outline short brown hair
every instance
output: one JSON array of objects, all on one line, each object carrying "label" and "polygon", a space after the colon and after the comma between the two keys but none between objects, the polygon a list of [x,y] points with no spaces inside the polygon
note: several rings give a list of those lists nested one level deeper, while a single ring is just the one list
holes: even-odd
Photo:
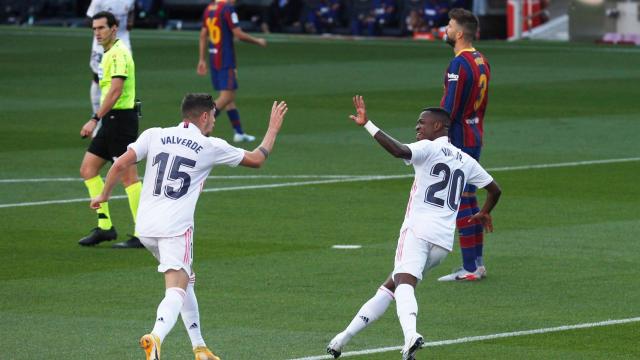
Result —
[{"label": "short brown hair", "polygon": [[108,27],[111,28],[119,25],[119,23],[117,19],[114,15],[113,13],[106,11],[101,11],[92,16],[92,20],[96,20],[102,18],[106,18]]},{"label": "short brown hair", "polygon": [[196,120],[203,112],[209,112],[217,107],[216,106],[211,95],[206,93],[190,93],[186,94],[182,101],[181,108],[182,115],[183,119]]},{"label": "short brown hair", "polygon": [[477,17],[470,11],[462,8],[453,8],[449,13],[449,18],[455,20],[463,29],[463,36],[467,41],[471,41],[475,40],[476,34],[478,30],[479,25],[479,21]]}]

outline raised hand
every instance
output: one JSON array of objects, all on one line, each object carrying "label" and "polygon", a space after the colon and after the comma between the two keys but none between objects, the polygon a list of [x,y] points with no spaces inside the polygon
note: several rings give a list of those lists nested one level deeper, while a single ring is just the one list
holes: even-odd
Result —
[{"label": "raised hand", "polygon": [[201,60],[201,61],[198,62],[197,69],[197,74],[203,76],[207,74],[207,67],[206,62]]},{"label": "raised hand", "polygon": [[80,134],[82,138],[87,138],[85,137],[91,136],[97,125],[97,123],[95,120],[91,119],[81,128]]},{"label": "raised hand", "polygon": [[271,112],[269,124],[269,129],[279,131],[283,121],[284,117],[288,110],[286,102],[282,100],[279,104],[277,101],[274,101]]},{"label": "raised hand", "polygon": [[353,97],[353,103],[356,110],[356,115],[350,115],[350,117],[356,124],[360,126],[364,126],[368,120],[367,118],[366,111],[365,103],[362,96],[358,95]]}]

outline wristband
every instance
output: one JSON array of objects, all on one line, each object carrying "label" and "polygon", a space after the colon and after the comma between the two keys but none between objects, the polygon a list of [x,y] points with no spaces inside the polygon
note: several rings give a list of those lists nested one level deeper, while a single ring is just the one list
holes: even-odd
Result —
[{"label": "wristband", "polygon": [[369,132],[371,136],[375,136],[376,133],[380,130],[374,123],[369,120],[365,123],[364,128]]},{"label": "wristband", "polygon": [[99,123],[100,119],[97,114],[98,113],[94,113],[91,119],[96,120],[97,123],[98,121]]},{"label": "wristband", "polygon": [[260,146],[258,149],[263,155],[265,158],[266,159],[268,158],[269,154],[268,149],[267,151],[264,147]]}]

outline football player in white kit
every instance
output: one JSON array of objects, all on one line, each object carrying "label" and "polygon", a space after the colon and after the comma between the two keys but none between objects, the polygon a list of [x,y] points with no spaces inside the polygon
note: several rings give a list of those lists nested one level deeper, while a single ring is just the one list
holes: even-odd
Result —
[{"label": "football player in white kit", "polygon": [[327,346],[327,352],[336,358],[340,356],[343,348],[351,338],[382,316],[395,297],[397,308],[397,313],[405,338],[402,354],[402,360],[414,359],[414,354],[424,345],[423,337],[415,330],[418,310],[414,289],[425,273],[440,263],[452,249],[458,209],[465,184],[471,184],[487,190],[487,197],[481,210],[470,221],[480,220],[488,232],[493,230],[490,213],[501,195],[501,190],[491,176],[471,157],[449,143],[448,132],[450,121],[449,115],[443,108],[428,108],[421,111],[416,127],[416,143],[402,144],[376,127],[367,117],[365,105],[362,96],[354,96],[353,101],[358,115],[349,116],[355,123],[365,128],[383,148],[395,157],[403,159],[407,165],[413,165],[415,174],[403,223],[399,235],[393,272],[369,301],[365,303],[345,330],[334,337]]},{"label": "football player in white kit", "polygon": [[286,102],[273,102],[268,129],[260,146],[251,152],[230,145],[224,140],[208,136],[214,126],[215,103],[210,94],[187,94],[182,103],[182,121],[176,127],[164,128],[151,128],[143,132],[135,142],[129,145],[128,150],[116,160],[108,173],[102,194],[91,201],[91,207],[95,209],[109,199],[113,188],[126,168],[146,158],[145,176],[136,224],[136,230],[142,243],[159,261],[158,271],[164,273],[166,288],[165,297],[158,306],[155,325],[152,331],[140,338],[140,345],[145,351],[147,360],[160,358],[161,344],[174,325],[180,313],[191,340],[196,360],[220,360],[207,347],[200,333],[199,312],[194,289],[195,276],[192,271],[193,247],[194,211],[205,180],[214,166],[223,165],[234,167],[239,165],[256,168],[263,164],[271,151],[287,110]]},{"label": "football player in white kit", "polygon": [[[102,11],[107,11],[113,13],[120,25],[116,36],[131,52],[130,31],[133,25],[134,16],[135,0],[92,0],[87,10],[86,14],[90,19],[96,14]],[[100,104],[100,93],[99,80],[101,77],[101,72],[100,65],[104,51],[103,47],[99,44],[94,35],[93,39],[89,64],[93,74],[93,78],[90,89],[90,98],[94,115],[98,111]]]}]

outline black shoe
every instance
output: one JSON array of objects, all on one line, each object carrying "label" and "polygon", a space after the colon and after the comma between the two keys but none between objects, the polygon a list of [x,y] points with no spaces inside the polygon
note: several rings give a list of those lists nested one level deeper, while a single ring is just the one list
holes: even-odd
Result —
[{"label": "black shoe", "polygon": [[113,245],[112,244],[112,248],[117,248],[121,249],[130,248],[144,248],[143,244],[140,241],[136,236],[130,235],[129,234],[130,238],[126,241],[117,243]]},{"label": "black shoe", "polygon": [[79,240],[79,244],[83,246],[94,246],[100,243],[105,241],[109,241],[113,240],[117,238],[117,233],[113,225],[110,229],[106,230],[97,227],[91,230],[91,232],[85,237]]}]

